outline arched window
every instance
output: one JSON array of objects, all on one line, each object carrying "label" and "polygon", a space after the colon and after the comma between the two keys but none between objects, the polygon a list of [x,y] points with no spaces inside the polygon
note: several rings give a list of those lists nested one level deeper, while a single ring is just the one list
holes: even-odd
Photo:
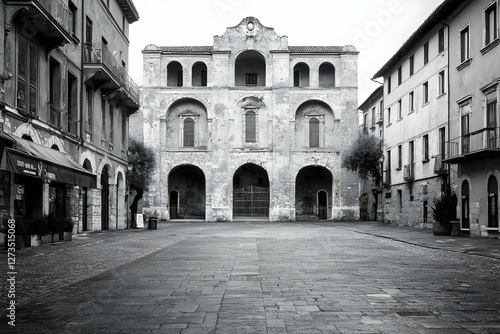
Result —
[{"label": "arched window", "polygon": [[186,147],[193,147],[194,145],[194,120],[191,118],[186,118],[184,121],[184,135],[183,146]]},{"label": "arched window", "polygon": [[236,58],[235,63],[235,86],[266,86],[266,62],[264,56],[258,52],[253,50],[249,50],[242,53]]},{"label": "arched window", "polygon": [[488,180],[488,227],[493,228],[498,228],[498,185],[497,180],[495,176],[491,175]]},{"label": "arched window", "polygon": [[202,62],[197,62],[193,65],[192,70],[192,86],[195,87],[206,87],[207,85],[207,66]]},{"label": "arched window", "polygon": [[319,147],[319,127],[320,123],[318,119],[316,118],[311,118],[309,122],[309,146],[312,147]]},{"label": "arched window", "polygon": [[255,143],[257,138],[256,137],[256,113],[253,111],[247,111],[245,115],[245,142],[250,143]]},{"label": "arched window", "polygon": [[333,65],[329,63],[324,63],[320,65],[319,70],[319,86],[325,88],[331,88],[335,87],[335,69]]},{"label": "arched window", "polygon": [[182,66],[179,62],[175,61],[173,61],[168,64],[167,69],[167,86],[174,87],[182,87],[183,85],[183,71]]},{"label": "arched window", "polygon": [[310,73],[308,64],[303,63],[299,63],[294,66],[293,73],[293,86],[296,87],[308,87],[309,85],[309,73]]}]

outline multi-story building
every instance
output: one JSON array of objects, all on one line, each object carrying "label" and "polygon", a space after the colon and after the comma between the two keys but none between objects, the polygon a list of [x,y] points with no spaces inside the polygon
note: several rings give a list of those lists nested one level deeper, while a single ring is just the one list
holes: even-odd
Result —
[{"label": "multi-story building", "polygon": [[374,80],[383,77],[384,123],[383,139],[385,152],[384,167],[383,214],[386,221],[402,224],[426,226],[431,223],[430,214],[433,201],[444,193],[448,184],[448,171],[443,162],[446,150],[446,140],[448,133],[448,112],[450,95],[449,88],[449,70],[448,63],[451,37],[447,22],[448,15],[463,1],[449,0],[439,5],[390,59],[373,75]]},{"label": "multi-story building", "polygon": [[144,138],[145,144],[153,148],[157,155],[158,167],[154,182],[145,198],[147,210],[159,210],[164,218],[200,218],[209,221],[225,221],[250,217],[273,221],[291,220],[303,218],[330,219],[358,219],[358,183],[355,176],[342,170],[340,163],[343,151],[357,134],[357,50],[351,46],[325,46],[319,47],[289,46],[287,37],[277,35],[273,29],[263,26],[256,18],[247,17],[234,27],[228,28],[222,36],[215,36],[213,46],[163,47],[149,45],[143,50],[144,64],[144,85],[142,89],[138,128],[130,131]]},{"label": "multi-story building", "polygon": [[462,1],[462,5],[458,6],[449,23],[450,41],[450,101],[448,151],[446,161],[456,173],[455,189],[458,199],[458,216],[461,222],[461,232],[476,236],[498,236],[499,231],[498,202],[500,171],[500,141],[499,137],[500,111],[500,71],[499,0],[478,0],[476,1]]},{"label": "multi-story building", "polygon": [[0,217],[36,217],[46,214],[53,213],[72,217],[77,226],[74,231],[126,228],[126,189],[128,116],[139,108],[139,90],[127,74],[129,35],[129,24],[138,20],[138,14],[131,0],[2,0],[0,4],[2,42],[0,46],[1,103],[0,132],[1,156],[0,185]]}]

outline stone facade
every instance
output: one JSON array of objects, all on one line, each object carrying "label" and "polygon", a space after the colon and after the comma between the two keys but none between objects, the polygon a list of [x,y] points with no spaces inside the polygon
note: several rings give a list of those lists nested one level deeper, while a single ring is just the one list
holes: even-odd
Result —
[{"label": "stone facade", "polygon": [[255,218],[273,221],[285,221],[303,218],[339,219],[357,219],[359,214],[358,201],[359,191],[357,178],[341,168],[340,163],[343,151],[357,134],[357,52],[353,46],[289,47],[287,37],[277,35],[273,29],[263,26],[256,18],[247,17],[234,27],[228,28],[222,36],[215,36],[213,46],[185,47],[161,47],[149,44],[143,51],[144,63],[144,84],[141,94],[141,111],[131,119],[131,134],[141,139],[156,152],[158,164],[155,181],[145,199],[146,210],[158,210],[165,219],[186,218],[198,218],[213,221]]}]

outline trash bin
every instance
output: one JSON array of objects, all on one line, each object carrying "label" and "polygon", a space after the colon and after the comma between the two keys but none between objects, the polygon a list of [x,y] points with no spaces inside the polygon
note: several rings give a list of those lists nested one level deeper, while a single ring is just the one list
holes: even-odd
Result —
[{"label": "trash bin", "polygon": [[148,222],[148,229],[153,230],[153,229],[156,230],[157,228],[157,218],[155,217],[149,217]]},{"label": "trash bin", "polygon": [[460,234],[460,221],[450,221],[451,227],[451,236],[459,236]]}]

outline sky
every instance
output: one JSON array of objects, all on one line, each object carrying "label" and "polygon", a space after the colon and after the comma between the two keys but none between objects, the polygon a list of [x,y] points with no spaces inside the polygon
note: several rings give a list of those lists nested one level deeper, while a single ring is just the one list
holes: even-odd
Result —
[{"label": "sky", "polygon": [[370,79],[394,54],[428,16],[444,0],[133,0],[141,18],[130,26],[129,73],[137,85],[142,85],[142,50],[149,44],[160,46],[211,46],[215,35],[223,35],[227,28],[239,24],[242,19],[249,16],[255,17],[265,26],[274,28],[276,33],[281,36],[288,36],[288,45],[293,46],[334,46],[353,45],[360,52],[358,58],[358,105],[362,104],[366,99],[379,85]]}]

